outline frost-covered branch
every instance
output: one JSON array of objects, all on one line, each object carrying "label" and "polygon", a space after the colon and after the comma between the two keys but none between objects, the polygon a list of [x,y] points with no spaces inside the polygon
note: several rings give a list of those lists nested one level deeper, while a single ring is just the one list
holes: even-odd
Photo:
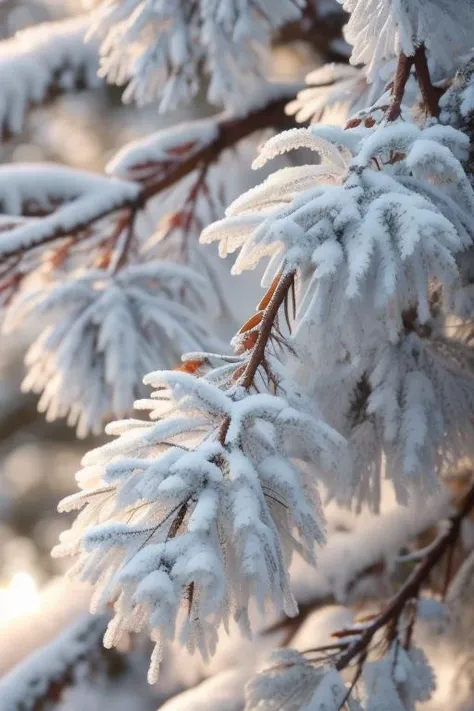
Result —
[{"label": "frost-covered branch", "polygon": [[233,109],[248,105],[248,98],[266,89],[265,54],[276,31],[288,23],[300,20],[305,0],[248,0],[244,3],[237,3],[232,0],[178,0],[171,8],[167,0],[158,0],[152,4],[144,4],[137,0],[102,0],[92,18],[92,30],[101,40],[101,74],[111,82],[121,85],[126,83],[125,100],[135,100],[140,104],[158,98],[161,111],[165,112],[193,98],[202,84],[203,75],[208,77],[207,98],[211,103]]},{"label": "frost-covered branch", "polygon": [[[249,633],[248,603],[254,598],[261,609],[268,602],[292,616],[297,611],[289,583],[287,565],[294,549],[311,561],[315,544],[323,540],[318,514],[321,510],[316,480],[307,479],[305,469],[298,467],[298,460],[318,463],[319,474],[336,497],[349,470],[343,440],[300,402],[290,383],[280,378],[274,348],[284,341],[277,327],[277,317],[293,285],[294,273],[281,271],[265,295],[254,318],[243,327],[234,340],[236,357],[194,354],[188,357],[179,371],[151,373],[144,381],[157,387],[150,400],[137,403],[137,407],[151,411],[150,422],[128,421],[111,426],[120,439],[98,451],[83,462],[97,473],[93,480],[84,478],[84,492],[63,501],[64,510],[85,508],[84,515],[98,525],[83,535],[81,514],[56,550],[58,554],[80,556],[75,570],[84,580],[95,580],[98,573],[106,583],[95,597],[94,607],[115,600],[116,613],[105,639],[107,646],[116,645],[127,632],[136,632],[149,622],[156,645],[149,674],[150,681],[156,681],[164,639],[177,635],[178,613],[185,607],[187,615],[179,633],[191,650],[198,648],[205,657],[214,653],[220,622],[227,628],[231,613],[243,632]],[[281,397],[250,393],[261,370],[280,387]],[[114,521],[104,524],[110,504],[118,509]],[[129,619],[130,593],[139,604]],[[111,563],[113,570],[111,579],[106,571]]]},{"label": "frost-covered branch", "polygon": [[[0,299],[9,308],[4,328],[13,329],[39,311],[57,321],[37,339],[28,356],[29,373],[23,387],[43,394],[39,407],[52,419],[67,415],[83,437],[90,429],[98,433],[105,417],[126,415],[136,398],[144,394],[140,381],[145,373],[157,367],[156,354],[161,354],[158,363],[171,368],[185,351],[208,349],[224,350],[219,340],[211,337],[208,326],[192,313],[189,297],[193,293],[194,303],[208,315],[215,312],[211,291],[203,278],[182,265],[187,261],[186,249],[175,256],[181,265],[145,264],[149,256],[143,244],[150,236],[144,209],[153,198],[166,195],[172,188],[183,187],[187,192],[172,214],[165,217],[166,233],[179,226],[185,235],[200,224],[196,209],[197,201],[212,203],[210,172],[226,151],[239,144],[247,135],[285,121],[284,106],[288,88],[278,88],[278,99],[265,97],[249,115],[211,118],[160,132],[123,150],[110,165],[111,178],[58,166],[17,166],[0,170],[0,201],[5,215],[0,226]],[[153,299],[152,289],[163,288],[163,299]],[[115,292],[114,309],[107,305]],[[91,380],[87,363],[96,377]]]},{"label": "frost-covered branch", "polygon": [[47,711],[59,703],[64,691],[75,684],[77,680],[83,678],[86,669],[90,674],[100,668],[103,656],[102,639],[107,623],[107,617],[92,618],[89,614],[81,618],[56,637],[52,642],[32,653],[0,680],[0,711]]},{"label": "frost-covered branch", "polygon": [[[449,552],[459,539],[462,526],[474,508],[474,486],[472,486],[457,513],[449,519],[449,524],[434,543],[427,548],[422,560],[380,614],[366,618],[348,628],[333,633],[333,641],[329,644],[299,652],[287,648],[275,653],[263,671],[248,684],[246,711],[270,711],[272,703],[289,704],[287,708],[341,711],[358,711],[375,708],[413,710],[417,703],[429,700],[435,688],[434,674],[423,651],[414,645],[414,630],[421,591],[433,570]],[[353,671],[351,681],[340,673],[349,668]]]},{"label": "frost-covered branch", "polygon": [[[472,485],[457,513],[451,517],[445,533],[441,534],[435,544],[430,547],[426,555],[394,596],[387,604],[381,613],[377,616],[360,631],[356,629],[344,631],[342,639],[346,636],[352,639],[346,644],[347,648],[335,662],[336,668],[340,671],[347,667],[358,657],[367,655],[369,646],[377,633],[383,628],[387,629],[389,644],[394,640],[389,638],[396,631],[401,616],[410,602],[417,599],[423,586],[428,580],[433,569],[448,552],[454,547],[460,536],[463,522],[468,518],[474,508],[474,485]],[[407,648],[410,644],[410,638],[407,639]]]},{"label": "frost-covered branch", "polygon": [[58,22],[41,24],[19,32],[13,38],[0,43],[0,133],[2,137],[19,133],[23,127],[25,115],[31,105],[42,103],[61,93],[79,89],[97,87],[102,81],[97,77],[98,63],[98,51],[97,42],[84,42],[89,19],[85,16]]},{"label": "frost-covered branch", "polygon": [[[206,120],[195,126],[185,124],[173,130],[160,132],[146,141],[122,151],[111,165],[113,174],[130,177],[128,182],[114,178],[109,179],[91,175],[87,179],[84,172],[59,167],[41,168],[44,178],[40,183],[35,178],[36,168],[17,166],[12,176],[10,167],[4,169],[5,179],[2,186],[0,175],[0,201],[6,214],[16,216],[36,215],[38,207],[47,216],[12,229],[4,229],[0,237],[0,265],[6,260],[24,253],[33,248],[82,233],[98,221],[120,211],[128,210],[126,222],[121,224],[121,232],[133,222],[137,212],[152,198],[172,187],[195,170],[218,160],[222,152],[236,145],[247,136],[264,129],[284,125],[287,120],[284,111],[287,98],[277,98],[240,117],[226,116]],[[33,203],[36,209],[31,213],[29,206]],[[72,188],[77,181],[76,194]]]}]

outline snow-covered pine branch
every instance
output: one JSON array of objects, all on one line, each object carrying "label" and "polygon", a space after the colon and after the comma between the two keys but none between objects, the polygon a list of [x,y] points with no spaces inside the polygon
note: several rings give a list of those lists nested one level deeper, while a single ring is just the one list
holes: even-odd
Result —
[{"label": "snow-covered pine branch", "polygon": [[411,58],[421,46],[425,46],[432,64],[432,71],[441,73],[442,78],[455,70],[457,58],[472,48],[472,39],[470,29],[474,7],[472,0],[408,0],[339,0],[343,6],[351,15],[345,29],[345,38],[353,47],[351,62],[355,65],[362,64],[366,66],[369,79],[373,79],[385,61],[398,57],[403,54]]},{"label": "snow-covered pine branch", "polygon": [[133,215],[155,196],[170,188],[192,172],[208,164],[216,162],[223,151],[234,146],[248,136],[260,130],[280,125],[285,122],[284,108],[290,87],[283,86],[254,99],[255,108],[247,114],[223,115],[199,123],[191,129],[187,123],[170,130],[167,129],[119,152],[109,169],[112,174],[127,175],[127,181],[104,177],[58,166],[40,166],[42,181],[35,180],[36,167],[20,165],[13,168],[5,168],[3,180],[0,175],[0,202],[5,216],[44,216],[43,218],[11,230],[3,229],[0,246],[0,264],[6,259],[15,257],[32,248],[84,231],[97,221],[121,210],[132,208]]},{"label": "snow-covered pine branch", "polygon": [[113,180],[85,171],[52,164],[19,164],[15,166],[3,166],[0,170],[0,203],[4,219],[26,217],[24,224],[14,225],[12,229],[3,229],[0,238],[0,263],[51,242],[65,238],[84,230],[98,220],[118,210],[133,206],[137,202],[140,186],[133,182]]},{"label": "snow-covered pine branch", "polygon": [[[379,613],[334,634],[334,642],[327,646],[310,649],[302,653],[289,649],[276,652],[265,669],[248,684],[246,711],[270,711],[277,704],[290,711],[305,709],[313,711],[377,711],[382,708],[397,711],[415,711],[417,703],[429,701],[435,688],[435,676],[424,652],[412,643],[421,589],[434,568],[460,539],[463,524],[474,508],[474,485],[472,485],[457,512],[451,517],[445,530],[427,550],[421,561]],[[353,672],[349,682],[340,674],[346,670]]]},{"label": "snow-covered pine branch", "polygon": [[[301,286],[293,341],[297,352],[305,354],[304,363],[297,357],[295,367],[322,407],[324,418],[348,436],[352,447],[361,499],[377,505],[382,460],[401,500],[406,500],[408,488],[432,490],[445,463],[472,454],[470,424],[474,407],[474,379],[462,361],[462,347],[419,331],[431,321],[430,291],[434,280],[443,287],[446,304],[462,284],[457,259],[473,242],[472,214],[474,193],[463,167],[469,144],[463,133],[438,125],[420,127],[406,121],[373,128],[363,126],[348,130],[321,126],[292,130],[268,140],[255,164],[257,168],[278,155],[302,146],[317,151],[320,163],[280,170],[231,205],[226,218],[203,231],[203,242],[218,241],[221,256],[240,250],[233,271],[252,269],[263,257],[271,256],[266,280],[283,268],[298,271]],[[337,399],[334,394],[333,382],[343,384]],[[360,389],[365,382],[366,393],[361,398]]]},{"label": "snow-covered pine branch", "polygon": [[[58,270],[71,269],[86,265],[95,266],[99,263],[109,263],[112,253],[116,253],[128,233],[127,229],[135,214],[134,207],[140,192],[140,186],[133,182],[113,180],[86,171],[54,165],[20,165],[0,167],[0,203],[2,211],[0,226],[0,303],[8,305],[27,290],[29,283],[39,277],[43,279]],[[84,240],[89,248],[84,252]]]},{"label": "snow-covered pine branch", "polygon": [[299,459],[307,459],[326,471],[324,479],[337,490],[342,484],[344,451],[342,439],[318,420],[291,407],[284,398],[261,394],[250,395],[240,386],[225,391],[205,379],[181,372],[157,372],[145,379],[157,389],[150,400],[137,403],[138,408],[150,410],[150,422],[132,420],[110,426],[109,431],[120,438],[87,455],[79,478],[84,491],[63,501],[62,510],[83,509],[70,531],[64,534],[56,554],[80,555],[73,573],[96,584],[93,606],[97,609],[115,600],[115,615],[104,640],[108,647],[119,643],[124,634],[149,628],[156,645],[148,679],[156,681],[164,639],[177,637],[192,650],[199,649],[204,656],[213,655],[221,623],[227,629],[232,617],[244,633],[250,634],[249,603],[254,599],[261,608],[268,603],[292,616],[297,608],[289,585],[288,566],[294,550],[313,560],[315,544],[325,540],[317,477],[308,475],[290,453],[296,445]]},{"label": "snow-covered pine branch", "polygon": [[260,90],[265,85],[263,52],[267,49],[275,31],[285,24],[299,19],[306,0],[247,0],[240,2],[233,0],[178,0],[170,6],[167,0],[157,0],[153,3],[145,3],[140,0],[104,0],[99,3],[92,20],[91,31],[101,39],[101,75],[119,85],[128,84],[124,94],[125,101],[136,100],[140,105],[159,97],[161,111],[165,112],[193,98],[201,87],[203,71],[209,78],[207,96],[211,103],[240,109],[249,96]]},{"label": "snow-covered pine branch", "polygon": [[69,424],[77,427],[78,437],[84,437],[90,432],[100,434],[104,422],[112,417],[123,417],[129,413],[135,400],[145,394],[141,383],[143,376],[159,362],[168,367],[175,365],[183,351],[219,346],[221,341],[213,338],[205,325],[205,317],[212,317],[211,294],[206,280],[190,269],[177,264],[156,261],[146,264],[136,264],[124,267],[114,274],[100,269],[76,270],[66,280],[56,279],[36,291],[32,288],[15,301],[8,313],[4,327],[7,332],[27,321],[31,325],[40,318],[47,323],[28,351],[25,361],[28,371],[23,383],[23,390],[41,393],[38,407],[50,421],[66,417]]},{"label": "snow-covered pine branch", "polygon": [[101,666],[105,666],[104,653],[101,642],[107,623],[108,615],[93,618],[85,613],[81,618],[69,626],[50,642],[29,655],[25,660],[2,678],[0,682],[0,711],[45,711],[56,704],[63,691],[84,677],[85,673],[97,672]]},{"label": "snow-covered pine branch", "polygon": [[88,26],[88,16],[58,22],[46,23],[18,32],[13,38],[0,44],[0,135],[17,134],[22,130],[26,113],[31,105],[41,103],[59,93],[67,92],[77,88],[92,88],[100,85],[100,80],[97,76],[98,66],[98,50],[97,43],[93,41],[88,43],[84,41]]},{"label": "snow-covered pine branch", "polygon": [[[223,215],[222,196],[234,197],[239,184],[235,175],[233,186],[220,187],[219,164],[228,150],[256,131],[285,120],[284,108],[288,87],[276,87],[267,99],[260,96],[252,113],[240,117],[223,115],[161,131],[124,149],[109,166],[110,178],[58,166],[17,166],[0,170],[0,203],[4,214],[0,235],[0,296],[8,308],[6,325],[10,330],[22,324],[26,315],[47,314],[51,326],[41,334],[29,354],[25,388],[43,393],[40,405],[50,420],[67,415],[81,435],[98,431],[107,415],[125,416],[141,392],[142,377],[157,366],[172,367],[184,351],[223,348],[219,341],[212,338],[202,319],[210,316],[214,293],[206,279],[178,266],[146,261],[169,256],[160,240],[178,230],[184,235],[171,257],[182,264],[190,261],[186,241],[213,218]],[[159,196],[160,201],[155,234],[150,224],[152,203]],[[139,286],[131,276],[133,269],[141,274]],[[108,338],[98,336],[106,327]],[[153,298],[157,288],[163,291]]]}]

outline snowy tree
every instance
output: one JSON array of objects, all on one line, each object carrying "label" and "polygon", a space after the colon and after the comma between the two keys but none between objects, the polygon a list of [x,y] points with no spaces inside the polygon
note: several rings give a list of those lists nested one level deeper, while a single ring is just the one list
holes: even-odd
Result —
[{"label": "snowy tree", "polygon": [[[472,563],[474,496],[474,77],[471,0],[133,0],[97,0],[83,16],[22,30],[0,48],[0,116],[4,137],[23,130],[29,109],[61,93],[110,82],[124,88],[124,102],[155,103],[156,115],[174,111],[171,124],[118,149],[103,174],[52,163],[4,165],[0,169],[0,297],[5,341],[24,331],[31,335],[22,389],[39,394],[38,407],[50,421],[65,417],[80,438],[105,432],[112,437],[87,453],[76,477],[79,489],[61,501],[60,511],[78,513],[52,553],[74,559],[69,575],[90,585],[92,618],[85,616],[0,682],[0,711],[36,711],[63,702],[84,677],[107,675],[98,639],[131,655],[137,640],[151,639],[148,681],[160,689],[164,710],[234,708],[238,711],[415,711],[420,708],[466,710],[463,685],[472,684]],[[303,84],[278,75],[278,49],[306,45],[316,66]],[[236,320],[254,269],[262,276],[259,303],[227,338]],[[451,650],[456,672],[443,703],[438,701],[444,673],[433,651],[440,644]],[[312,616],[337,602],[345,613],[322,634]],[[192,665],[200,685],[181,681],[180,659]],[[183,116],[199,98],[207,103],[204,117]],[[229,634],[235,661],[218,664]],[[252,655],[244,645],[243,636],[256,640]],[[230,273],[223,279],[216,252]]]}]

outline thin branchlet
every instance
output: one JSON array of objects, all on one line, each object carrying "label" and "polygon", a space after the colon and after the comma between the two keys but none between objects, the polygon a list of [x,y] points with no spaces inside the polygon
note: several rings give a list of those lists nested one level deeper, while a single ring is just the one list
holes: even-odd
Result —
[{"label": "thin branchlet", "polygon": [[456,542],[460,536],[464,520],[470,515],[474,508],[474,485],[472,485],[457,513],[450,518],[446,532],[441,535],[435,545],[431,547],[429,551],[398,591],[372,623],[365,628],[356,641],[350,644],[348,648],[339,658],[336,664],[336,668],[341,671],[347,667],[362,654],[366,653],[376,633],[384,627],[389,628],[397,625],[398,620],[408,604],[418,597],[421,588],[427,581],[432,571]]}]

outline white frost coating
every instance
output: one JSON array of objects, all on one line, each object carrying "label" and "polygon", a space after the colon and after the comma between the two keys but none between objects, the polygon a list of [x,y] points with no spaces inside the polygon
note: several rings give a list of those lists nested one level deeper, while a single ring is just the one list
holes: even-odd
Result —
[{"label": "white frost coating", "polygon": [[[275,652],[270,658],[266,666],[247,686],[245,711],[271,711],[282,708],[286,711],[339,711],[342,702],[345,698],[348,690],[340,674],[334,669],[329,666],[317,665],[293,649],[285,649]],[[351,698],[348,703],[348,710],[357,711],[359,706],[353,705]]]},{"label": "white frost coating", "polygon": [[369,79],[373,79],[384,60],[396,57],[402,52],[411,57],[420,45],[425,44],[430,59],[445,72],[452,71],[455,58],[472,47],[472,38],[470,29],[474,12],[474,0],[338,0],[351,15],[345,29],[345,38],[353,47],[351,61],[354,65],[366,64]]},{"label": "white frost coating", "polygon": [[[241,249],[234,268],[234,273],[253,268],[263,256],[273,255],[272,269],[278,270],[284,260],[288,268],[306,266],[311,259],[320,272],[325,268],[323,258],[330,256],[319,249],[325,242],[336,240],[344,245],[347,281],[338,273],[337,278],[350,300],[361,293],[361,279],[375,280],[375,307],[380,306],[392,323],[386,323],[390,332],[397,333],[397,313],[390,314],[386,306],[404,298],[400,287],[408,281],[417,283],[419,305],[421,316],[425,305],[429,280],[435,276],[449,285],[457,279],[457,269],[454,258],[472,239],[472,225],[469,232],[458,221],[450,222],[451,210],[443,215],[443,203],[435,207],[429,199],[408,190],[404,185],[405,174],[447,184],[457,181],[461,188],[459,197],[460,207],[464,212],[464,223],[469,224],[467,216],[472,208],[474,194],[457,156],[459,146],[447,147],[454,139],[449,129],[439,131],[436,144],[423,140],[425,135],[431,139],[430,128],[423,132],[416,127],[386,126],[374,135],[333,129],[332,133],[322,129],[294,129],[272,139],[264,147],[256,165],[262,165],[275,156],[300,147],[310,148],[319,153],[323,161],[310,172],[308,168],[279,171],[260,186],[238,199],[227,211],[228,217],[203,231],[202,241],[206,243],[219,240],[222,255]],[[401,159],[393,169],[381,173],[373,163],[373,159],[387,160],[391,151],[408,151],[405,161]],[[393,246],[383,237],[395,222]]]},{"label": "white frost coating", "polygon": [[81,170],[53,165],[35,165],[21,164],[17,166],[4,166],[0,168],[0,202],[3,212],[14,216],[19,215],[30,207],[47,213],[54,210],[50,215],[32,220],[28,220],[26,224],[0,233],[0,256],[6,257],[19,251],[39,246],[50,238],[59,233],[65,236],[78,231],[105,214],[117,208],[131,204],[138,194],[140,187],[137,183],[114,180]]},{"label": "white frost coating", "polygon": [[[125,632],[149,628],[156,645],[148,679],[156,681],[163,641],[179,636],[192,652],[198,648],[205,658],[214,653],[221,623],[227,631],[230,618],[234,618],[243,633],[250,634],[249,604],[253,599],[262,611],[269,605],[292,616],[297,609],[289,584],[288,565],[294,550],[313,560],[315,546],[324,539],[318,479],[337,488],[347,465],[343,440],[317,420],[296,412],[282,400],[259,394],[237,402],[210,383],[182,373],[160,372],[149,377],[159,388],[151,401],[144,401],[143,407],[152,411],[154,421],[125,422],[119,439],[87,455],[79,481],[84,491],[63,501],[63,509],[85,507],[70,530],[63,535],[56,554],[80,555],[74,573],[96,584],[95,608],[115,600],[115,616],[104,639],[107,646],[117,645]],[[306,474],[291,457],[290,447],[322,469],[320,476]],[[227,432],[221,433],[224,411],[230,422]],[[187,611],[184,622],[178,613]]]},{"label": "white frost coating", "polygon": [[312,568],[296,560],[292,574],[295,595],[299,603],[308,603],[314,600],[322,600],[333,595],[337,601],[343,604],[347,603],[351,588],[363,572],[383,560],[390,570],[393,565],[393,561],[408,540],[413,540],[421,533],[449,515],[449,497],[445,491],[427,501],[414,499],[408,507],[400,507],[377,514],[365,513],[355,517],[349,531],[331,531],[328,536],[328,542],[319,554],[317,568]]},{"label": "white frost coating", "polygon": [[379,661],[367,663],[364,668],[363,677],[366,700],[364,707],[367,711],[380,711],[385,708],[395,711],[414,711],[418,703],[428,701],[431,697],[435,687],[434,673],[421,649],[413,646],[407,651],[400,645],[392,645],[388,653],[383,656]]},{"label": "white frost coating", "polygon": [[[255,267],[263,257],[272,257],[263,280],[268,284],[281,269],[295,269],[300,276],[299,309],[294,337],[305,356],[295,359],[296,371],[312,390],[326,421],[335,424],[348,439],[355,466],[355,501],[378,507],[382,471],[392,480],[399,500],[405,502],[410,491],[432,491],[446,463],[459,456],[472,456],[472,422],[474,386],[462,345],[450,345],[444,338],[425,343],[406,332],[406,314],[412,309],[419,325],[431,321],[430,297],[433,281],[443,286],[444,303],[448,309],[452,293],[459,303],[462,280],[458,260],[474,238],[473,223],[474,193],[463,166],[468,145],[465,135],[449,126],[433,125],[422,128],[406,121],[370,129],[363,127],[349,130],[316,126],[288,131],[268,140],[256,162],[257,167],[290,150],[305,147],[319,153],[319,164],[279,170],[263,183],[237,199],[227,210],[227,217],[204,230],[201,238],[204,243],[218,241],[221,256],[240,250],[233,268],[234,274]],[[364,377],[369,391],[365,396],[358,390]]]},{"label": "white frost coating", "polygon": [[135,265],[123,268],[114,276],[100,270],[91,270],[71,275],[67,281],[52,282],[43,289],[22,294],[10,309],[4,325],[6,330],[16,328],[22,323],[43,314],[49,324],[29,349],[26,358],[28,372],[22,384],[24,390],[42,394],[38,406],[50,420],[67,416],[69,424],[77,427],[79,437],[91,432],[100,433],[105,419],[124,416],[131,411],[134,400],[145,393],[141,382],[143,375],[159,362],[169,367],[178,362],[182,351],[218,344],[204,325],[204,315],[210,313],[206,280],[188,268],[170,263],[151,262],[145,265]]},{"label": "white frost coating", "polygon": [[276,30],[287,23],[298,20],[304,3],[300,0],[194,0],[179,0],[171,4],[166,0],[156,0],[152,4],[140,0],[104,0],[99,5],[92,23],[92,32],[102,39],[100,73],[113,83],[128,85],[124,95],[126,100],[137,100],[139,105],[159,97],[161,111],[168,111],[195,96],[201,84],[202,70],[209,76],[208,99],[212,103],[240,110],[250,94],[255,97],[257,88],[265,85],[262,75],[262,51],[267,49]]},{"label": "white frost coating", "polygon": [[213,118],[181,123],[176,126],[170,127],[133,142],[122,149],[109,163],[106,169],[109,174],[119,177],[129,177],[129,174],[148,164],[161,163],[165,164],[185,158],[209,144],[215,139],[218,133],[218,120]]},{"label": "white frost coating", "polygon": [[246,711],[272,711],[276,708],[283,708],[287,711],[340,711],[342,702],[347,711],[415,711],[416,704],[429,700],[434,689],[434,673],[421,650],[413,646],[407,651],[400,645],[393,644],[389,650],[379,661],[364,663],[361,681],[357,688],[357,694],[351,694],[340,673],[329,665],[318,664],[294,650],[287,649],[274,653],[265,669],[248,684]]},{"label": "white frost coating", "polygon": [[32,204],[41,211],[48,211],[53,209],[55,201],[61,201],[68,202],[84,194],[93,193],[108,192],[115,185],[119,191],[120,186],[124,186],[124,194],[135,195],[138,187],[132,183],[116,182],[105,177],[88,171],[55,164],[32,164],[22,163],[0,166],[0,202],[2,212],[12,216],[21,215],[25,204]]},{"label": "white frost coating", "polygon": [[299,91],[296,98],[288,103],[286,107],[286,113],[291,116],[299,123],[305,123],[309,121],[317,123],[323,120],[332,123],[341,123],[347,119],[351,110],[360,103],[361,97],[366,98],[367,83],[365,71],[345,64],[327,64],[309,74],[306,78],[307,87]]},{"label": "white frost coating", "polygon": [[12,39],[2,42],[0,48],[0,125],[2,129],[18,134],[23,127],[24,117],[29,105],[43,101],[51,89],[67,90],[73,88],[76,82],[81,81],[85,87],[96,87],[100,81],[97,76],[98,64],[98,52],[97,43],[84,43],[89,21],[86,16],[54,23],[44,23],[17,33]]},{"label": "white frost coating", "polygon": [[74,679],[75,674],[81,674],[81,664],[93,660],[101,646],[101,639],[104,631],[106,620],[102,617],[94,619],[87,615],[83,615],[80,619],[60,633],[53,641],[29,655],[17,666],[0,680],[0,711],[16,711],[20,708],[24,711],[33,711],[37,706],[37,701],[42,699],[50,686],[64,677]]}]

